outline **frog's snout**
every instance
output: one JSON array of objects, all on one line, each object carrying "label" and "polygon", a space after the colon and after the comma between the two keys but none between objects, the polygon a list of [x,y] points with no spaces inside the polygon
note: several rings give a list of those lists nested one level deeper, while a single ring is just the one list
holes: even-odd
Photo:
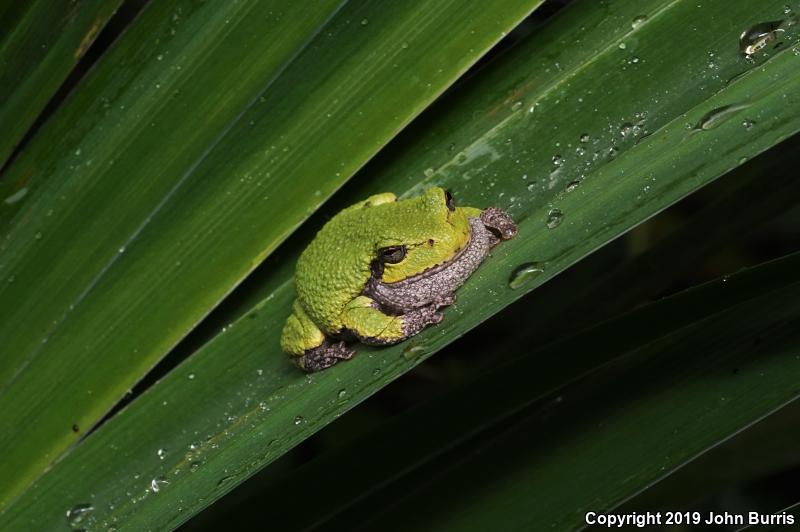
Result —
[{"label": "frog's snout", "polygon": [[518,229],[516,223],[512,220],[508,214],[500,209],[494,207],[490,207],[481,212],[480,219],[488,231],[492,233],[499,241],[504,240],[508,240],[516,236]]}]

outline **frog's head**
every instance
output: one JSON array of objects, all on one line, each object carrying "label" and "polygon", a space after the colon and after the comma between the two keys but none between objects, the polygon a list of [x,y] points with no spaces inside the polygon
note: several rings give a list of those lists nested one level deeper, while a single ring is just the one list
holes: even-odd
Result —
[{"label": "frog's head", "polygon": [[377,244],[377,252],[376,266],[382,269],[382,282],[387,283],[398,282],[420,274],[431,268],[451,262],[470,241],[470,218],[478,218],[482,214],[480,209],[469,207],[457,207],[448,191],[438,187],[431,187],[419,196],[384,205],[387,213],[386,222],[392,226],[382,228]]}]

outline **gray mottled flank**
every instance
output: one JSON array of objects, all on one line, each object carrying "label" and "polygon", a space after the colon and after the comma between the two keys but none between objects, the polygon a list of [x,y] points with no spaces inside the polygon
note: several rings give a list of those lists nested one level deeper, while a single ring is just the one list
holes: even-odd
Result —
[{"label": "gray mottled flank", "polygon": [[[495,231],[507,239],[515,234],[516,227],[507,215],[497,209],[487,209],[484,213],[488,213],[491,225],[485,224],[483,212],[480,219],[470,218],[471,233],[469,243],[452,261],[425,271],[415,276],[393,283],[384,283],[379,279],[372,278],[365,291],[365,295],[371,297],[381,308],[396,314],[411,314],[412,310],[428,306],[440,307],[450,305],[454,300],[453,294],[478,267],[488,254],[492,247],[499,242],[500,238]],[[419,322],[424,317],[417,318],[411,316],[409,321]],[[408,326],[417,332],[423,327]],[[428,318],[428,324],[440,321],[432,321]]]}]

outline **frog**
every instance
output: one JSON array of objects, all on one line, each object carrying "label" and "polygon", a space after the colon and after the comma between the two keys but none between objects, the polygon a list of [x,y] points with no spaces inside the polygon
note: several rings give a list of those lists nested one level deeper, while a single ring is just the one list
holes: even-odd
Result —
[{"label": "frog", "polygon": [[455,292],[476,270],[497,244],[515,237],[519,228],[506,212],[497,208],[456,207],[452,193],[440,187],[432,186],[417,196],[401,199],[391,192],[376,194],[340,211],[323,226],[301,254],[296,264],[294,282],[297,296],[281,333],[281,347],[302,370],[314,373],[355,356],[353,344],[357,342],[373,346],[384,346],[401,342],[442,321],[444,309],[455,302]]}]

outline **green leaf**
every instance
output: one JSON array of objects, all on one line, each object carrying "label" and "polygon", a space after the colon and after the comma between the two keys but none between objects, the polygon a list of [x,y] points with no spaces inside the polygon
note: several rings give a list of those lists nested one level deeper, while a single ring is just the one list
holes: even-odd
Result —
[{"label": "green leaf", "polygon": [[[616,263],[581,267],[583,274],[571,281],[580,284],[581,290],[547,290],[548,297],[538,296],[528,311],[538,316],[536,323],[526,323],[525,315],[512,317],[521,328],[526,326],[530,337],[538,340],[557,338],[583,328],[660,295],[679,277],[695,270],[709,255],[735,243],[752,232],[788,213],[800,203],[800,183],[791,170],[800,164],[800,135],[795,135],[776,147],[743,164],[725,177],[725,188],[712,191],[704,189],[703,194],[713,194],[707,206],[688,217],[681,226],[659,240],[650,248],[631,259]],[[768,179],[770,186],[763,186]]]},{"label": "green leaf", "polygon": [[[800,466],[800,459],[792,446],[787,446],[786,442],[795,439],[800,420],[800,401],[794,401],[755,425],[716,446],[615,510],[619,512],[665,511],[676,508],[703,508],[716,507],[717,511],[726,509],[733,511],[743,508],[764,513],[772,513],[783,507],[795,497],[791,492],[784,493],[776,479]],[[775,490],[763,490],[764,483],[776,486]],[[730,496],[732,492],[738,493],[735,503]]]},{"label": "green leaf", "polygon": [[[86,52],[107,22],[121,4],[123,0],[92,0],[85,2],[53,2],[45,0],[23,2],[7,2],[0,6],[0,92],[0,123],[4,131],[0,139],[0,169],[4,166],[15,147],[73,68]],[[2,200],[9,201],[7,197],[1,193]]]},{"label": "green leaf", "polygon": [[[357,359],[317,375],[305,377],[288,364],[278,347],[278,335],[294,294],[290,282],[291,251],[266,274],[260,287],[245,294],[245,302],[264,297],[260,303],[69,453],[3,515],[4,523],[54,524],[71,505],[92,503],[96,524],[124,523],[135,527],[173,527],[400,374],[591,251],[714,178],[800,129],[800,118],[792,111],[798,99],[800,80],[794,48],[769,49],[749,64],[739,53],[735,35],[708,31],[707,23],[719,28],[742,28],[781,16],[782,7],[714,0],[702,3],[654,1],[602,4],[581,1],[453,92],[364,170],[362,177],[336,197],[331,210],[379,189],[410,194],[432,183],[450,187],[460,203],[504,206],[520,223],[520,236],[503,245],[459,293],[459,300],[441,324],[407,343],[388,349],[360,349]],[[514,289],[507,287],[516,267],[535,261],[545,270]],[[308,195],[311,172],[303,181],[294,181],[279,198],[288,205],[302,201],[295,188]],[[201,207],[193,223],[205,228],[214,211]],[[196,289],[198,280],[192,276],[185,285]],[[190,216],[193,211],[181,211],[170,218]],[[241,314],[246,305],[238,305],[231,314]],[[170,223],[158,227],[171,236]],[[308,241],[299,237],[292,250]],[[315,137],[315,154],[323,137]],[[553,164],[555,154],[564,164]]]},{"label": "green leaf", "polygon": [[[435,444],[453,440],[434,441],[429,447],[436,458],[375,498],[369,498],[352,510],[365,530],[380,522],[392,529],[483,530],[501,520],[509,529],[525,529],[535,525],[560,530],[581,529],[586,511],[606,512],[708,449],[798,397],[800,338],[800,253],[674,296],[529,355],[460,390],[461,408],[485,413],[484,402],[497,403],[514,397],[521,408],[510,409],[479,437],[462,442],[459,433],[451,434],[459,445],[451,451]],[[540,391],[547,376],[538,374],[541,363],[565,366],[575,359],[580,367],[592,354],[603,360],[613,353],[615,357],[608,364],[541,398]],[[526,394],[525,378],[532,380],[528,403],[520,398]],[[454,405],[456,396],[450,396],[446,404]],[[337,465],[325,472],[336,474]]]},{"label": "green leaf", "polygon": [[[446,529],[473,501],[472,496],[487,499],[485,510],[497,513],[515,510],[520,518],[541,525],[554,521],[555,530],[572,529],[564,519],[576,508],[608,509],[652,483],[653,469],[658,479],[746,424],[752,423],[798,393],[792,381],[794,356],[788,357],[787,375],[773,375],[769,383],[757,370],[745,370],[747,363],[721,363],[714,353],[693,349],[675,339],[693,330],[694,343],[718,344],[716,351],[731,341],[739,342],[746,352],[730,356],[752,358],[749,339],[725,339],[731,320],[749,321],[735,314],[747,304],[753,313],[767,296],[787,290],[797,294],[800,253],[672,296],[574,336],[533,351],[527,331],[510,326],[499,332],[515,337],[517,358],[385,423],[379,429],[326,454],[289,475],[276,478],[257,498],[275,503],[259,515],[282,530],[335,529],[358,522],[365,528],[399,522],[399,529]],[[452,480],[450,475],[492,475],[491,467],[513,460],[492,446],[503,445],[509,432],[528,450],[515,449],[521,464],[533,460],[532,470],[520,471],[537,488],[519,488],[519,494],[504,493],[494,498],[494,486],[486,490],[479,480]],[[624,445],[644,447],[682,419],[696,421],[701,437],[691,431],[669,439],[668,462],[644,450],[635,463]],[[682,395],[691,385],[675,385],[675,380],[704,371],[727,375],[733,366],[740,377],[725,383],[733,392],[709,386],[690,398]],[[532,481],[541,465],[551,459],[558,446],[580,446],[588,452],[606,452],[607,463],[594,463],[595,455],[578,463],[580,453],[560,453],[561,462],[552,465],[553,476]],[[666,371],[617,369],[653,363],[654,358],[697,359]],[[605,445],[613,428],[606,418],[618,419],[625,408],[627,426],[636,429],[613,436],[619,452]],[[716,400],[735,392],[752,404],[734,415]],[[637,418],[690,401],[690,409],[677,409],[652,427]],[[441,515],[441,521],[425,525],[401,518],[406,511],[412,520]],[[403,509],[385,518],[379,514],[403,499]],[[710,326],[721,315],[729,316],[721,327]],[[595,474],[602,485],[580,483]],[[468,529],[469,516],[452,529]],[[499,468],[496,479],[515,474]],[[794,306],[793,320],[800,321],[800,307]],[[707,412],[724,407],[712,420]],[[765,332],[752,323],[756,338]],[[441,511],[417,499],[431,498],[430,505],[442,507]],[[486,529],[488,518],[473,527]],[[511,527],[513,516],[501,519]],[[472,460],[479,460],[478,468],[467,464]],[[613,475],[602,469],[614,466]],[[637,390],[643,382],[651,388]],[[236,526],[234,514],[227,519]],[[292,497],[301,490],[304,498]],[[762,388],[770,391],[764,400]]]},{"label": "green leaf", "polygon": [[4,338],[4,364],[0,369],[0,423],[20,428],[0,435],[0,501],[6,506],[71,445],[316,207],[497,40],[540,2],[501,0],[466,6],[456,1],[418,0],[388,5],[378,1],[341,4],[331,0],[288,4],[282,0],[198,3],[192,0],[161,0],[152,3],[3,176],[8,185],[31,173],[24,199],[2,206],[9,229],[0,249],[4,282],[0,284],[0,337]]}]

